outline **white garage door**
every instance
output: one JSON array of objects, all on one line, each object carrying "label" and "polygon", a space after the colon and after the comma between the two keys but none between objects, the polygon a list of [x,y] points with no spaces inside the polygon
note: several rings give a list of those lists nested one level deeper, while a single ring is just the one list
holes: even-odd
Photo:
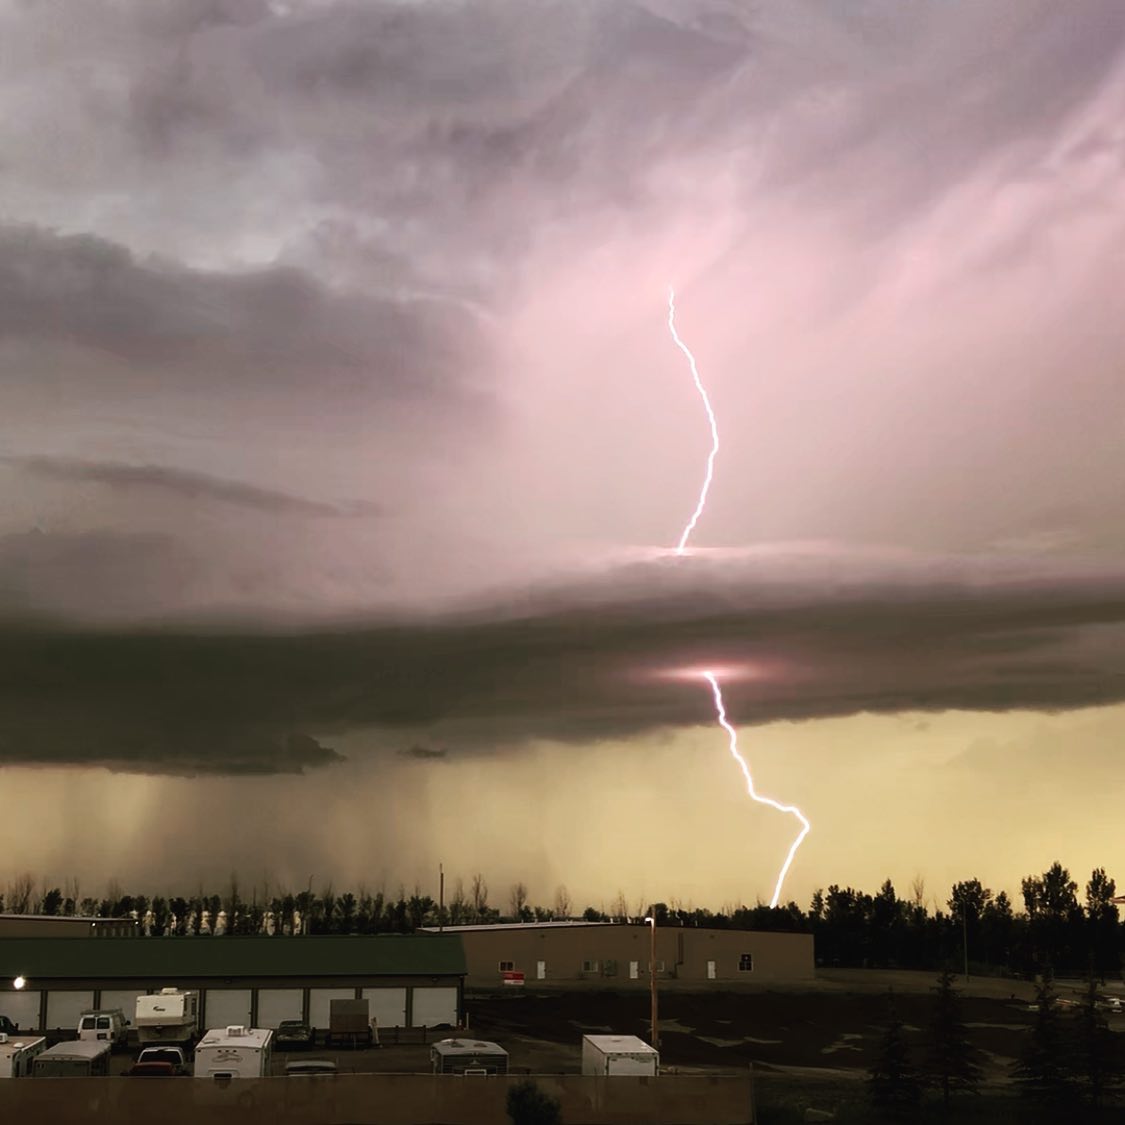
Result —
[{"label": "white garage door", "polygon": [[207,1030],[223,1028],[233,1025],[251,1026],[251,989],[208,989],[205,994],[204,1007],[204,1017]]},{"label": "white garage door", "polygon": [[412,1022],[414,1027],[438,1027],[444,1025],[457,1026],[457,988],[417,988],[413,988],[413,1001]]},{"label": "white garage door", "polygon": [[47,1014],[47,1029],[72,1029],[76,1031],[81,1011],[93,1008],[93,991],[86,991],[53,990],[48,993]]},{"label": "white garage door", "polygon": [[377,1019],[379,1028],[385,1028],[406,1026],[406,999],[407,993],[405,988],[364,988],[361,995],[369,1000],[370,1015]]},{"label": "white garage door", "polygon": [[303,1015],[303,989],[259,989],[257,996],[258,1001],[256,1027],[276,1029],[283,1020],[300,1020]]},{"label": "white garage door", "polygon": [[310,989],[309,1022],[313,1028],[326,1030],[330,1028],[330,1000],[335,999],[354,999],[356,990],[352,989]]},{"label": "white garage door", "polygon": [[14,991],[0,993],[0,1012],[16,1023],[20,1030],[43,1030],[39,1027],[40,1017],[40,991]]},{"label": "white garage door", "polygon": [[99,1007],[105,1009],[120,1008],[131,1027],[135,1025],[136,1015],[136,1000],[138,996],[147,994],[145,989],[132,989],[118,990],[104,989],[101,993]]}]

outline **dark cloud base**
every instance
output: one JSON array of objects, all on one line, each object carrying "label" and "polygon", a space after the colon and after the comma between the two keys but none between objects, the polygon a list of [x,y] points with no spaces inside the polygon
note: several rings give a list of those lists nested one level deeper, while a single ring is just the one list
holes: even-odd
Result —
[{"label": "dark cloud base", "polygon": [[297,772],[339,758],[314,740],[359,728],[442,729],[441,741],[456,752],[477,752],[536,739],[582,741],[625,736],[710,721],[709,699],[693,679],[665,678],[673,669],[742,663],[758,671],[725,688],[731,714],[744,724],[911,710],[1070,709],[1125,700],[1125,580],[981,583],[852,584],[843,589],[723,584],[690,577],[653,589],[627,585],[617,573],[596,587],[545,596],[518,614],[503,606],[457,618],[288,632],[83,631],[10,622],[0,633],[0,762],[89,764],[159,773]]}]

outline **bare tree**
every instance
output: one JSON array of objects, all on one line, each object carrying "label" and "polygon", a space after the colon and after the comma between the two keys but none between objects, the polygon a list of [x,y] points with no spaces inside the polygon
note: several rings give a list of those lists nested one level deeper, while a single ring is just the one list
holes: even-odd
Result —
[{"label": "bare tree", "polygon": [[474,920],[480,921],[487,907],[488,887],[482,874],[478,872],[473,877],[471,883],[471,891]]},{"label": "bare tree", "polygon": [[456,877],[449,905],[449,920],[451,925],[459,925],[465,922],[469,905],[465,892],[462,877]]},{"label": "bare tree", "polygon": [[609,913],[614,920],[620,922],[627,921],[629,914],[627,901],[623,890],[619,890],[611,906]]},{"label": "bare tree", "polygon": [[559,919],[566,919],[570,917],[572,904],[569,892],[565,884],[560,884],[556,887],[553,912],[555,917]]},{"label": "bare tree", "polygon": [[6,898],[9,912],[19,914],[29,913],[35,886],[34,878],[29,871],[16,876],[9,885]]},{"label": "bare tree", "polygon": [[914,877],[911,884],[912,899],[915,906],[925,908],[925,878],[919,874]]},{"label": "bare tree", "polygon": [[512,919],[516,921],[520,921],[527,901],[528,893],[527,887],[521,880],[511,885],[509,902]]}]

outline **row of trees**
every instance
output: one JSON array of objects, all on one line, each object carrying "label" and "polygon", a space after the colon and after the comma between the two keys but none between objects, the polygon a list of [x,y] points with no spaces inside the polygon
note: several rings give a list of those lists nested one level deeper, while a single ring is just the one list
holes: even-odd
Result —
[{"label": "row of trees", "polygon": [[[1024,1052],[1014,1065],[1012,1078],[1031,1106],[1068,1119],[1082,1109],[1099,1109],[1119,1096],[1125,1074],[1120,1037],[1111,1032],[1100,1005],[1096,983],[1091,977],[1083,1001],[1068,1014],[1061,1009],[1048,973],[1037,986],[1035,1021]],[[868,1090],[873,1107],[885,1117],[907,1119],[915,1115],[927,1089],[937,1091],[947,1109],[955,1094],[978,1092],[982,1076],[981,1055],[970,1042],[951,972],[945,971],[939,977],[919,1058],[912,1048],[892,1000],[880,1047],[869,1073]]]},{"label": "row of trees", "polygon": [[1058,861],[1042,874],[1029,876],[1021,882],[1022,911],[1002,892],[995,894],[976,878],[955,883],[943,905],[928,900],[923,880],[915,879],[909,895],[902,898],[888,879],[874,895],[836,884],[815,892],[807,912],[792,901],[782,908],[731,906],[717,912],[676,903],[638,903],[632,910],[622,892],[608,908],[589,906],[577,913],[565,886],[558,887],[551,906],[531,905],[526,885],[520,881],[508,887],[506,909],[491,904],[487,881],[479,872],[468,882],[453,880],[448,899],[441,905],[418,887],[393,894],[363,889],[338,893],[331,887],[295,891],[253,886],[248,894],[233,875],[222,893],[167,896],[124,893],[114,881],[103,898],[82,897],[77,879],[60,888],[38,887],[30,874],[17,877],[0,898],[0,909],[21,913],[136,916],[150,935],[231,934],[365,934],[412,931],[427,925],[580,918],[591,921],[629,921],[652,914],[659,925],[812,932],[819,963],[832,966],[932,969],[967,959],[975,972],[1027,974],[1048,963],[1058,972],[1115,972],[1120,966],[1125,945],[1114,880],[1101,868],[1092,871],[1080,902],[1077,883]]}]

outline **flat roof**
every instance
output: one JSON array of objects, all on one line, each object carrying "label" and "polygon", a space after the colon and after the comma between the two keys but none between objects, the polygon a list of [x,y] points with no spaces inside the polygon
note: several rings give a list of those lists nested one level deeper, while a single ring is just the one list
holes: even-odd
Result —
[{"label": "flat roof", "polygon": [[630,923],[622,923],[561,920],[555,921],[472,924],[449,926],[440,929],[436,927],[422,927],[423,932],[435,934],[441,933],[450,934],[491,931],[510,931],[589,927],[626,926]]},{"label": "flat roof", "polygon": [[139,921],[131,916],[118,916],[114,917],[104,916],[32,914],[25,914],[0,912],[0,920],[6,921],[11,920],[44,921],[93,924],[108,922],[125,923],[136,925]]},{"label": "flat roof", "polygon": [[272,1037],[273,1030],[245,1027],[238,1027],[236,1034],[230,1034],[231,1026],[217,1029],[210,1029],[196,1045],[197,1053],[201,1048],[218,1047],[244,1047],[250,1049],[262,1049]]},{"label": "flat roof", "polygon": [[588,1041],[606,1053],[634,1053],[655,1054],[659,1053],[650,1044],[636,1036],[622,1035],[593,1034],[583,1036],[584,1040]]},{"label": "flat roof", "polygon": [[463,949],[458,936],[428,934],[412,935],[260,937],[256,936],[133,937],[107,938],[78,942],[63,938],[0,938],[0,990],[8,991],[15,976],[27,978],[29,989],[36,990],[38,980],[83,979],[142,979],[163,985],[182,984],[196,978],[338,976],[462,976],[467,974]]}]

